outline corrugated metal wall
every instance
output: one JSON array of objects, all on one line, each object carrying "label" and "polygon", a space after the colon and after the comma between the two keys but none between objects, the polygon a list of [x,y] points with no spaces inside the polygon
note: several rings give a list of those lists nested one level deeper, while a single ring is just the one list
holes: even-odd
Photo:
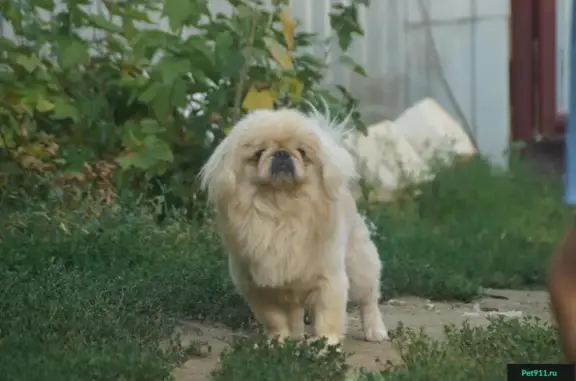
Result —
[{"label": "corrugated metal wall", "polygon": [[[430,96],[438,100],[442,106],[458,119],[463,119],[473,132],[482,152],[500,161],[509,141],[509,24],[509,0],[372,0],[370,8],[361,10],[361,20],[366,32],[365,37],[356,39],[352,47],[351,55],[366,68],[370,78],[363,78],[346,70],[333,60],[330,64],[331,69],[326,76],[326,82],[343,84],[358,98],[367,123],[396,118],[400,113],[420,99]],[[292,13],[301,21],[303,29],[328,37],[331,32],[328,15],[331,5],[339,0],[291,0]],[[225,0],[211,0],[211,7],[225,12],[228,7]]]},{"label": "corrugated metal wall", "polygon": [[[359,99],[364,117],[368,123],[394,118],[417,101],[428,96],[435,98],[447,111],[467,125],[475,137],[481,151],[498,162],[502,162],[509,145],[510,132],[509,59],[510,55],[509,36],[510,5],[508,0],[372,0],[369,9],[362,9],[361,20],[365,30],[365,37],[357,39],[353,45],[351,55],[366,68],[370,78],[363,78],[347,71],[334,62],[326,81],[343,84]],[[294,15],[299,18],[306,30],[328,37],[331,33],[328,18],[329,7],[339,0],[291,0]]]}]

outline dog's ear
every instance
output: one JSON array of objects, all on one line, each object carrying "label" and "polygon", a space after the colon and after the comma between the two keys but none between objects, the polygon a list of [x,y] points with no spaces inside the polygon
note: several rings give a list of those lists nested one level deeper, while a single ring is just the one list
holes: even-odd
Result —
[{"label": "dog's ear", "polygon": [[214,203],[228,192],[233,191],[236,183],[236,175],[233,168],[233,161],[229,159],[231,154],[230,150],[231,144],[228,137],[219,144],[201,170],[199,176],[201,183],[201,188],[207,192],[209,201]]},{"label": "dog's ear", "polygon": [[356,171],[354,158],[350,152],[344,148],[339,146],[333,146],[328,150],[323,150],[321,155],[322,169],[322,179],[325,192],[332,197],[336,197],[342,186],[348,186],[358,176]]}]

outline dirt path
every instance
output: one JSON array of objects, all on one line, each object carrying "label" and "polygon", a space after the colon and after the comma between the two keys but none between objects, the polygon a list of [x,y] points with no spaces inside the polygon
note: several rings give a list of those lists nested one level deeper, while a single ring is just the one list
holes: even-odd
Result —
[{"label": "dirt path", "polygon": [[[440,335],[443,331],[443,326],[447,324],[461,325],[466,319],[472,324],[483,324],[487,322],[486,315],[490,313],[506,313],[510,316],[522,316],[527,315],[536,316],[546,320],[550,319],[547,293],[538,291],[486,290],[483,298],[473,303],[451,303],[431,302],[421,298],[409,297],[391,300],[381,306],[385,321],[389,329],[394,329],[400,321],[407,327],[425,327],[426,332],[432,335]],[[207,342],[213,351],[205,358],[193,358],[174,372],[176,381],[208,381],[210,373],[217,365],[219,355],[234,334],[231,330],[216,326],[209,326],[190,321],[182,322],[179,331],[185,341],[197,340]],[[374,370],[382,368],[388,360],[397,360],[398,356],[389,342],[379,344],[369,343],[362,340],[359,318],[355,311],[349,314],[348,336],[344,343],[344,349],[353,355],[348,360],[353,367],[364,367]]]}]

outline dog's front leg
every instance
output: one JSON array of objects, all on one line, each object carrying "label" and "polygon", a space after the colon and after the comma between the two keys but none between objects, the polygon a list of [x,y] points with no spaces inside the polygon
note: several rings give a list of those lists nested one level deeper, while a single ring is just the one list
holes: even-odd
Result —
[{"label": "dog's front leg", "polygon": [[291,337],[295,339],[300,339],[304,336],[305,330],[305,326],[304,319],[305,311],[303,307],[298,305],[294,306],[288,306],[288,314],[291,333]]},{"label": "dog's front leg", "polygon": [[345,334],[346,328],[346,308],[348,296],[348,281],[346,275],[342,276],[323,280],[319,286],[316,303],[314,307],[314,317],[313,322],[315,335],[326,338],[329,345],[334,345],[339,343]]},{"label": "dog's front leg", "polygon": [[252,290],[245,295],[249,305],[255,317],[264,327],[266,333],[270,339],[276,338],[283,341],[291,335],[290,321],[289,316],[285,308],[277,302],[273,296],[265,292],[260,292],[256,290]]}]

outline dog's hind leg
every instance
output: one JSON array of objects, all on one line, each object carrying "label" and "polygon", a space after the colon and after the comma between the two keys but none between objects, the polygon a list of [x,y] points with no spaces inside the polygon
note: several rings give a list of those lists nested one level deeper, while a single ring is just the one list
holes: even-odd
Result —
[{"label": "dog's hind leg", "polygon": [[359,304],[362,324],[365,339],[368,341],[380,342],[388,339],[388,333],[379,307],[380,291],[380,282],[381,262],[376,248],[371,240],[369,231],[362,217],[358,215],[356,225],[352,232],[348,246],[347,261],[346,259],[348,277],[350,282],[350,300]]}]

